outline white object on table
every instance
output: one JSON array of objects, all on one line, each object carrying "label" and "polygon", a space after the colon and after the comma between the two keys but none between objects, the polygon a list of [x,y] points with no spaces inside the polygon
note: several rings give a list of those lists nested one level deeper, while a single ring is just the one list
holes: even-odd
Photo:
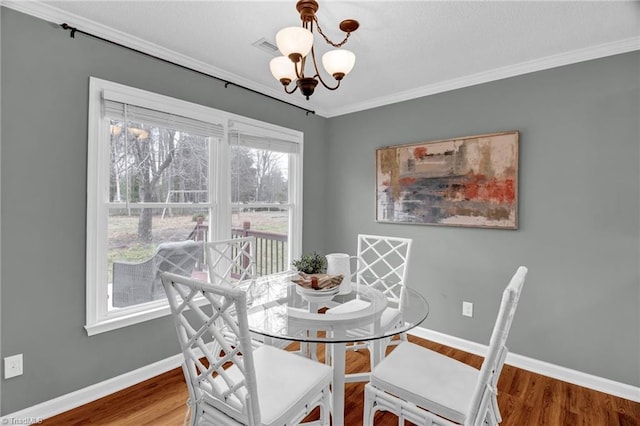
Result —
[{"label": "white object on table", "polygon": [[345,253],[330,253],[325,256],[327,260],[327,274],[334,275],[342,275],[343,279],[339,287],[340,288],[338,294],[347,294],[351,292],[351,281],[350,256]]}]

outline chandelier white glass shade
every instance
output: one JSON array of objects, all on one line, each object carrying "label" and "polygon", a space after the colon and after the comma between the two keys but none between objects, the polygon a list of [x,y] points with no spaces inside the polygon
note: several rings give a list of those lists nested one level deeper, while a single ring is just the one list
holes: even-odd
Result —
[{"label": "chandelier white glass shade", "polygon": [[[355,64],[355,54],[349,50],[343,49],[336,49],[325,53],[322,58],[322,62],[325,69],[328,73],[338,80],[339,80],[350,72],[353,68]],[[341,78],[336,77],[341,75]]]},{"label": "chandelier white glass shade", "polygon": [[[318,9],[318,3],[314,0],[299,0],[296,5],[302,21],[302,27],[288,27],[281,30],[276,34],[276,44],[282,55],[271,60],[270,67],[273,76],[281,82],[286,93],[292,94],[299,88],[304,96],[309,99],[319,82],[326,88],[330,90],[336,90],[340,85],[341,80],[353,69],[355,62],[355,53],[341,48],[347,41],[351,33],[359,27],[359,23],[351,19],[342,21],[338,27],[347,35],[341,43],[335,43],[328,39],[318,24],[316,13]],[[335,86],[330,86],[323,80],[317,65],[313,45],[313,36],[314,25],[327,43],[336,48],[324,54],[322,58],[322,62],[325,69],[337,82]],[[305,75],[305,66],[310,53],[314,76]],[[287,87],[295,80],[295,86],[291,91]]]},{"label": "chandelier white glass shade", "polygon": [[280,81],[287,80],[289,85],[290,81],[294,81],[297,77],[295,69],[292,65],[291,60],[284,56],[280,56],[275,58],[270,61],[270,69],[273,75],[276,79]]},{"label": "chandelier white glass shade", "polygon": [[300,57],[306,57],[313,45],[313,33],[307,29],[302,27],[285,27],[276,34],[276,43],[278,48],[283,55],[288,58],[291,54],[300,55]]}]

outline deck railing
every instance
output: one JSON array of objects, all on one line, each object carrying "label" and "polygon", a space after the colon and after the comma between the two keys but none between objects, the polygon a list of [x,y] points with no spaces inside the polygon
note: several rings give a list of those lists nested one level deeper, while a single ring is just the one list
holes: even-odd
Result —
[{"label": "deck railing", "polygon": [[289,268],[287,256],[288,252],[287,241],[287,235],[283,234],[253,230],[250,227],[250,222],[243,222],[243,228],[232,228],[232,238],[252,237],[256,238],[256,271],[258,275],[263,275],[283,271]]},{"label": "deck railing", "polygon": [[[242,228],[232,228],[232,238],[252,237],[256,237],[256,272],[259,276],[286,270],[290,268],[288,257],[287,235],[276,233],[260,231],[251,229],[251,222],[243,222]],[[197,224],[187,239],[199,241],[207,241],[208,229],[208,223],[204,222],[202,218],[198,218]],[[203,269],[199,264],[197,270]]]}]

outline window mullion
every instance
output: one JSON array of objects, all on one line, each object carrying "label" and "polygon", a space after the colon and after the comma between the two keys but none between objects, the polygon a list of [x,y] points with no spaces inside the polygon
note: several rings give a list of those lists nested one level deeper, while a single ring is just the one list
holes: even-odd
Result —
[{"label": "window mullion", "polygon": [[212,177],[212,182],[216,182],[215,189],[215,196],[217,201],[217,207],[215,212],[216,220],[215,234],[210,237],[214,239],[226,239],[231,238],[231,174],[229,140],[229,129],[225,126],[223,138],[219,140],[213,153],[213,163],[217,168],[215,177]]}]

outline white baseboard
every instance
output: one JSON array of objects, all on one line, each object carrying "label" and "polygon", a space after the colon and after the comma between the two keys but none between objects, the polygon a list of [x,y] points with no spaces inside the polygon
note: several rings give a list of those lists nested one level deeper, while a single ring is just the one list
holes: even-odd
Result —
[{"label": "white baseboard", "polygon": [[[609,394],[640,403],[640,387],[633,386],[568,368],[509,352],[506,359],[507,364],[549,377]],[[420,327],[416,327],[409,334],[441,344],[481,356],[485,356],[488,346],[473,342]]]},{"label": "white baseboard", "polygon": [[0,424],[36,424],[45,419],[78,407],[114,393],[181,366],[183,360],[182,353],[121,375],[78,390],[10,414],[0,417]]},{"label": "white baseboard", "polygon": [[[0,424],[15,424],[10,421],[15,418],[19,420],[30,419],[32,423],[38,423],[39,419],[45,419],[75,408],[139,383],[180,366],[182,362],[182,353],[138,369],[36,405],[7,415],[0,418]],[[506,362],[510,365],[557,379],[637,402],[640,402],[640,388],[537,360],[509,352]],[[412,330],[410,334],[438,343],[481,356],[486,354],[487,347],[481,344],[419,327]]]}]

